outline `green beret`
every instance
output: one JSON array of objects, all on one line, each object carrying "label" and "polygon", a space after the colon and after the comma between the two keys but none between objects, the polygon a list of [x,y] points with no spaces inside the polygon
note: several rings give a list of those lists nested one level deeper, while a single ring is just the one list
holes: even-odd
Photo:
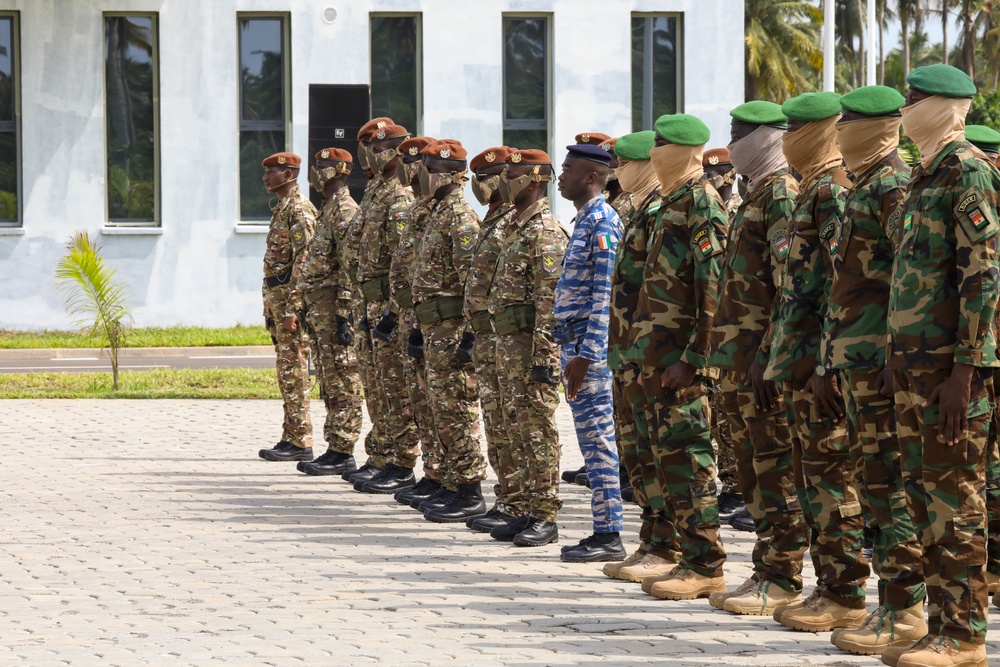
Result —
[{"label": "green beret", "polygon": [[663,139],[671,143],[680,145],[697,146],[707,144],[710,137],[710,130],[702,121],[693,115],[685,114],[668,114],[660,117],[654,124],[655,133]]},{"label": "green beret", "polygon": [[618,157],[631,161],[642,160],[650,160],[650,150],[655,146],[655,132],[649,130],[629,134],[619,137],[616,141],[613,151]]},{"label": "green beret", "polygon": [[780,105],[769,101],[755,100],[740,105],[730,111],[730,115],[735,121],[744,123],[780,127],[787,127],[787,119],[783,113]]},{"label": "green beret", "polygon": [[963,71],[955,67],[939,63],[914,69],[907,77],[906,80],[910,87],[931,95],[941,96],[951,98],[969,98],[974,96],[977,91],[973,80]]},{"label": "green beret", "polygon": [[873,85],[856,89],[842,96],[839,101],[843,110],[871,116],[896,115],[905,103],[905,98],[895,89],[887,86]]},{"label": "green beret", "polygon": [[1000,132],[986,126],[980,125],[967,125],[965,128],[965,136],[966,140],[982,150],[996,152],[1000,152]]},{"label": "green beret", "polygon": [[787,100],[781,107],[782,111],[789,119],[804,122],[809,122],[825,120],[841,113],[840,96],[833,92],[818,92],[814,93],[805,93]]}]

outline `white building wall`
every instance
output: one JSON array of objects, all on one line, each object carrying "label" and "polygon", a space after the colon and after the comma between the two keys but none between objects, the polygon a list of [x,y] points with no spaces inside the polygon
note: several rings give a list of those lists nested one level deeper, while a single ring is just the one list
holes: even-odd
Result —
[{"label": "white building wall", "polygon": [[[632,12],[683,12],[684,111],[700,116],[712,129],[712,147],[728,143],[728,110],[743,101],[742,0],[225,0],[0,0],[0,10],[19,10],[23,228],[0,230],[0,328],[65,328],[70,324],[52,276],[68,236],[81,229],[98,236],[108,260],[131,286],[138,325],[188,324],[225,325],[259,321],[264,229],[238,225],[238,76],[237,11],[290,12],[291,22],[292,151],[306,156],[308,139],[308,85],[368,83],[368,41],[369,12],[422,13],[423,134],[460,139],[472,153],[502,142],[502,15],[507,12],[551,14],[551,74],[550,151],[558,168],[576,132],[598,130],[614,136],[630,132],[630,20]],[[125,230],[106,226],[103,11],[158,12],[159,33],[161,229]],[[554,196],[555,213],[567,224],[573,216],[572,205]],[[320,20],[324,8],[335,7],[339,17],[331,25]]]}]

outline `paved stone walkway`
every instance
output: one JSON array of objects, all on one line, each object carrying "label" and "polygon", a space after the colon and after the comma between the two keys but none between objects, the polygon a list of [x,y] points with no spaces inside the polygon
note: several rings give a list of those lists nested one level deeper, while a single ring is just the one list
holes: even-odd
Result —
[{"label": "paved stone walkway", "polygon": [[[705,601],[667,602],[648,597],[635,585],[603,578],[599,565],[560,563],[559,545],[523,550],[458,527],[430,523],[386,497],[357,494],[338,478],[310,478],[294,472],[294,464],[267,463],[257,458],[257,450],[276,441],[281,404],[270,401],[47,401],[0,401],[0,435],[6,451],[0,466],[0,498],[3,508],[0,560],[0,665],[566,665],[880,665],[877,659],[843,655],[829,644],[829,634],[812,635],[780,629],[768,618],[737,617],[712,609]],[[566,506],[560,518],[561,546],[589,534],[587,490],[573,485],[562,490]],[[728,582],[735,586],[748,575],[749,535],[726,529]],[[581,465],[566,405],[559,412],[566,469]],[[627,535],[633,549],[638,511],[629,505]],[[992,640],[989,652],[1000,655],[1000,642]],[[990,622],[992,637],[1000,637],[996,620]]]}]

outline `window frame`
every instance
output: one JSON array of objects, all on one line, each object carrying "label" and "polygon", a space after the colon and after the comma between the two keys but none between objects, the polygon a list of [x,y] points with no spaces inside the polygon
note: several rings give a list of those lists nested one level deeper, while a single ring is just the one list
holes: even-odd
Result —
[{"label": "window frame", "polygon": [[[546,133],[545,152],[551,153],[553,130],[553,90],[554,44],[553,15],[549,12],[503,12],[501,19],[501,99],[502,104],[501,131],[502,140],[506,144],[506,132],[520,130],[535,131],[542,130]],[[543,100],[545,117],[541,119],[508,119],[507,114],[507,88],[506,69],[507,55],[506,24],[508,19],[545,19],[544,90]]]},{"label": "window frame", "polygon": [[14,132],[15,160],[17,172],[16,192],[17,202],[16,220],[0,220],[0,228],[23,228],[23,176],[21,116],[21,73],[20,68],[21,60],[20,37],[20,12],[16,10],[0,11],[0,18],[11,18],[11,71],[14,78],[13,103],[14,121],[3,121],[0,125],[11,122],[11,130],[0,130],[0,132]]},{"label": "window frame", "polygon": [[416,98],[415,103],[416,127],[407,127],[412,136],[420,136],[422,132],[424,116],[423,97],[424,81],[423,36],[423,19],[422,12],[368,12],[368,75],[370,98],[372,91],[372,18],[414,18],[416,33],[415,48],[416,78]]},{"label": "window frame", "polygon": [[[656,119],[653,116],[653,92],[655,84],[653,73],[653,61],[651,55],[653,44],[652,20],[656,18],[674,18],[676,22],[676,42],[675,46],[676,62],[676,91],[677,107],[675,113],[684,113],[685,104],[684,95],[684,12],[632,12],[630,16],[629,30],[631,55],[631,42],[632,22],[637,19],[644,19],[643,44],[643,92],[640,128],[644,130],[651,130]],[[632,76],[630,70],[630,92],[629,103],[631,108],[634,92],[632,88]],[[635,128],[635,118],[632,117],[632,127]]]},{"label": "window frame", "polygon": [[[284,151],[290,151],[292,129],[291,38],[291,16],[289,12],[247,11],[236,12],[236,24],[237,104],[236,108],[237,134],[236,148],[237,154],[236,185],[238,217],[238,225],[268,225],[271,217],[246,217],[243,213],[243,202],[240,163],[239,158],[243,132],[265,132],[282,131],[284,135]],[[282,89],[282,109],[283,117],[281,121],[243,120],[242,38],[241,24],[242,20],[281,20],[281,46],[283,82]]]}]

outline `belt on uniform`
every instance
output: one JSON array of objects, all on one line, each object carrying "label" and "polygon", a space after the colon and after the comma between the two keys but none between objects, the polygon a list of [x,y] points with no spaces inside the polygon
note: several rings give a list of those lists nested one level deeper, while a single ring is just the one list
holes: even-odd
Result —
[{"label": "belt on uniform", "polygon": [[268,288],[272,288],[287,284],[291,277],[291,268],[287,268],[283,273],[271,276],[265,276],[264,283]]},{"label": "belt on uniform", "polygon": [[481,311],[472,317],[470,324],[470,327],[474,333],[493,333],[493,324],[492,319],[488,311]]},{"label": "belt on uniform", "polygon": [[412,288],[408,285],[401,288],[394,293],[393,297],[397,303],[402,308],[411,308],[414,304],[412,297]]},{"label": "belt on uniform", "polygon": [[423,325],[436,325],[443,321],[463,317],[464,297],[448,296],[434,298],[416,305],[413,311],[418,322]]},{"label": "belt on uniform", "polygon": [[499,335],[511,335],[522,332],[530,332],[534,330],[536,310],[534,305],[520,304],[505,307],[493,316],[494,331]]},{"label": "belt on uniform", "polygon": [[369,301],[383,301],[388,300],[390,295],[389,286],[389,280],[388,276],[383,276],[363,282],[360,287],[365,298]]},{"label": "belt on uniform", "polygon": [[552,337],[555,342],[560,345],[564,345],[573,341],[587,334],[589,319],[578,319],[557,324],[552,331]]}]

